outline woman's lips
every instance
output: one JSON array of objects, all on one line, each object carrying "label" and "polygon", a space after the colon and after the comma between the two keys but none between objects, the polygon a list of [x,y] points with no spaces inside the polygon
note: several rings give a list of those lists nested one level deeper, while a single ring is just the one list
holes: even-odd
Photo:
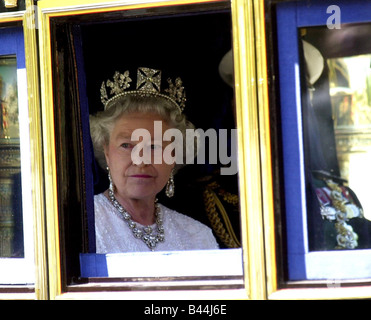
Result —
[{"label": "woman's lips", "polygon": [[152,178],[152,177],[151,175],[141,174],[134,174],[136,175],[132,175],[129,177],[138,178]]}]

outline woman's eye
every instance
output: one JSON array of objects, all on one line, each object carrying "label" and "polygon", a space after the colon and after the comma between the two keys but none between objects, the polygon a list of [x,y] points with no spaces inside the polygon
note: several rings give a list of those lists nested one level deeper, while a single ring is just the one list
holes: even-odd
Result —
[{"label": "woman's eye", "polygon": [[157,144],[152,144],[151,147],[152,150],[160,149],[162,146]]},{"label": "woman's eye", "polygon": [[121,147],[125,149],[131,148],[133,146],[129,143],[123,143],[122,145],[121,143]]}]

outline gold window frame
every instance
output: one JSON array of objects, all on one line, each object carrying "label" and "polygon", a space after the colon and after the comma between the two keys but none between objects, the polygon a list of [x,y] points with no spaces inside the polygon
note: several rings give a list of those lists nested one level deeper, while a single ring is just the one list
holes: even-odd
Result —
[{"label": "gold window frame", "polygon": [[0,13],[0,27],[22,26],[24,34],[25,65],[27,76],[28,108],[29,130],[31,181],[30,187],[32,191],[31,196],[33,216],[32,218],[33,224],[35,276],[35,283],[32,287],[28,286],[3,286],[0,295],[0,299],[45,299],[44,293],[47,292],[46,270],[42,268],[46,265],[45,243],[44,216],[44,195],[43,190],[44,180],[43,167],[42,132],[40,108],[37,45],[35,23],[35,16],[33,0],[25,0],[26,10],[10,12]]},{"label": "gold window frame", "polygon": [[[244,299],[264,299],[275,287],[275,257],[273,229],[273,205],[270,151],[270,137],[267,92],[267,84],[265,55],[264,12],[262,1],[232,0],[231,4],[233,31],[233,45],[235,64],[235,89],[238,132],[239,165],[242,237],[245,286],[244,290],[215,290],[209,297],[227,298],[236,297]],[[50,22],[53,18],[65,16],[87,15],[91,13],[104,13],[125,10],[186,4],[204,4],[219,1],[215,0],[147,1],[139,4],[134,1],[89,0],[41,0],[37,2],[38,11],[40,62],[40,76],[42,111],[45,199],[47,248],[48,260],[39,261],[42,270],[48,270],[48,287],[42,286],[42,297],[48,296],[52,299],[59,298],[103,297],[105,293],[84,293],[83,295],[63,292],[60,259],[57,186],[56,159],[53,105],[53,95]],[[44,252],[41,248],[42,241],[38,239],[40,255]],[[118,295],[125,297],[122,293],[109,293],[110,297]],[[148,290],[146,293],[137,293],[138,298],[149,294]],[[269,227],[263,232],[264,224]]]}]

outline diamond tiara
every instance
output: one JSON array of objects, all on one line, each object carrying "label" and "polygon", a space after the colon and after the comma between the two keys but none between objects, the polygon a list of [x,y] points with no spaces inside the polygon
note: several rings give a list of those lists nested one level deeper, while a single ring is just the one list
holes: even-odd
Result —
[{"label": "diamond tiara", "polygon": [[[147,96],[149,95],[162,97],[174,103],[181,112],[184,111],[186,99],[185,90],[182,81],[179,77],[175,79],[174,83],[170,78],[167,80],[169,87],[162,92],[161,91],[161,71],[159,70],[141,67],[137,69],[137,81],[136,90],[130,90],[130,85],[132,81],[129,75],[129,71],[126,71],[122,74],[117,71],[115,73],[112,80],[108,80],[102,83],[100,91],[101,95],[101,100],[106,110],[110,102],[111,102],[119,97],[127,95],[132,95]],[[107,89],[110,88],[110,97],[108,96]]]}]

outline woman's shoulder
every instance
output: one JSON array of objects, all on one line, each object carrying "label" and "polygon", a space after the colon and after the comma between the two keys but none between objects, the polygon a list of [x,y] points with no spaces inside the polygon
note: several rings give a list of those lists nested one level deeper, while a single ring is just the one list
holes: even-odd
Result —
[{"label": "woman's shoulder", "polygon": [[193,233],[206,232],[204,231],[211,232],[211,229],[207,226],[201,222],[184,214],[160,204],[161,208],[167,217],[167,219],[171,220],[171,223],[177,225],[177,227],[181,229],[185,229],[189,232]]},{"label": "woman's shoulder", "polygon": [[96,220],[105,219],[114,219],[118,218],[118,215],[114,214],[106,214],[108,213],[115,212],[114,208],[110,201],[104,193],[100,193],[100,194],[94,196],[94,212],[95,218]]},{"label": "woman's shoulder", "polygon": [[94,196],[94,203],[95,209],[100,208],[107,208],[107,205],[111,203],[109,202],[108,198],[103,194],[105,193],[101,193]]},{"label": "woman's shoulder", "polygon": [[160,205],[161,209],[168,218],[180,224],[184,224],[188,225],[191,224],[200,228],[205,228],[209,229],[207,226],[195,219],[191,217],[177,211],[169,208],[161,204]]},{"label": "woman's shoulder", "polygon": [[190,247],[194,249],[218,249],[219,247],[215,238],[212,232],[211,228],[193,218],[172,209],[165,207],[167,206],[160,205],[162,211],[163,209],[165,223],[170,230],[174,231],[175,229],[177,235],[185,238]]}]

